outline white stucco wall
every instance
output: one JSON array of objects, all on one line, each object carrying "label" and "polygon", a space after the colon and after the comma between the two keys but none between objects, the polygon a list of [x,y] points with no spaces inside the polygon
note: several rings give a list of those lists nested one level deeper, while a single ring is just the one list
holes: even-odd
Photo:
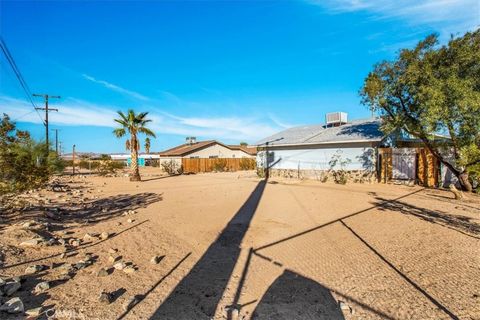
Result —
[{"label": "white stucco wall", "polygon": [[250,157],[254,157],[249,155],[241,150],[230,150],[230,149],[218,144],[213,145],[208,147],[197,151],[187,155],[184,157],[187,158],[195,157],[202,158],[208,158],[212,156],[216,156],[219,158],[235,158]]},{"label": "white stucco wall", "polygon": [[[375,170],[375,153],[373,147],[369,144],[358,144],[347,147],[334,145],[332,146],[311,147],[303,149],[302,148],[288,149],[269,149],[270,158],[269,163],[272,164],[272,169],[285,169],[308,170],[329,170],[329,162],[339,149],[340,150],[342,159],[350,159],[350,162],[344,168],[348,170]],[[265,155],[264,151],[257,154],[257,165],[263,166]]]}]

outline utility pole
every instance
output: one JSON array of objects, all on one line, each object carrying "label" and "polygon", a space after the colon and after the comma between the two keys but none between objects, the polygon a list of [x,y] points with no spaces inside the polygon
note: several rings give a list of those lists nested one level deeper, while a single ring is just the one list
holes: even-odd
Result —
[{"label": "utility pole", "polygon": [[49,146],[49,129],[48,125],[49,120],[48,119],[48,115],[49,111],[57,111],[58,113],[58,109],[53,108],[49,108],[48,104],[49,100],[49,98],[55,98],[59,100],[60,96],[56,96],[45,94],[33,94],[33,96],[38,97],[43,97],[45,102],[45,107],[43,108],[36,108],[34,109],[40,110],[44,110],[45,112],[45,117],[46,137],[46,151],[48,156]]},{"label": "utility pole", "polygon": [[55,131],[55,150],[58,157],[59,154],[59,148],[58,137],[58,133],[59,129],[52,129],[52,131]]},{"label": "utility pole", "polygon": [[72,157],[73,173],[72,175],[75,175],[75,143],[73,146]]}]

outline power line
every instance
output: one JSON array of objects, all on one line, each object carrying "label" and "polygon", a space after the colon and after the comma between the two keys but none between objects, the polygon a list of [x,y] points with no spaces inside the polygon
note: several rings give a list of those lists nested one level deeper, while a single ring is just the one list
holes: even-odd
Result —
[{"label": "power line", "polygon": [[30,90],[22,75],[15,62],[2,37],[0,37],[0,46],[7,60],[11,67],[21,86],[25,92],[28,100],[32,105],[40,119],[43,124],[46,125],[45,121],[43,119],[40,114],[36,105],[32,98],[32,95]]},{"label": "power line", "polygon": [[45,112],[45,122],[46,134],[45,136],[46,150],[48,156],[49,148],[49,120],[48,115],[50,111],[57,111],[58,113],[58,109],[53,108],[49,108],[49,99],[52,98],[60,99],[60,96],[56,96],[45,94],[33,94],[33,96],[38,97],[43,97],[45,102],[45,107],[43,108],[36,108],[36,110],[44,110]]}]

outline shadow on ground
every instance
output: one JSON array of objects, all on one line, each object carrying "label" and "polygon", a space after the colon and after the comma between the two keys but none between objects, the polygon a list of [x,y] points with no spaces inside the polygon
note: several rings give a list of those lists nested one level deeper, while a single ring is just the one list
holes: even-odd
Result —
[{"label": "shadow on ground", "polygon": [[97,199],[82,201],[74,200],[70,203],[57,203],[51,204],[30,206],[21,210],[10,210],[0,215],[0,230],[7,225],[25,220],[34,219],[40,222],[48,222],[52,225],[48,228],[52,231],[65,229],[69,223],[96,223],[120,216],[126,211],[144,208],[154,203],[162,200],[162,195],[155,193],[139,193],[137,194],[123,194]]},{"label": "shadow on ground", "polygon": [[302,319],[317,319],[340,320],[345,319],[336,301],[328,288],[324,287],[315,281],[302,276],[290,270],[285,270],[282,275],[277,278],[267,291],[260,301],[252,315],[252,319],[274,319],[279,320]]},{"label": "shadow on ground", "polygon": [[419,207],[399,200],[390,200],[378,197],[375,198],[379,201],[379,210],[387,210],[394,211],[415,216],[425,221],[446,227],[471,237],[478,238],[480,235],[480,224],[472,221],[474,218],[456,214],[450,214]]},{"label": "shadow on ground", "polygon": [[211,319],[214,315],[218,304],[227,285],[240,253],[240,245],[249,227],[251,221],[257,208],[265,188],[266,182],[260,181],[244,204],[234,216],[215,241],[190,271],[180,282],[168,297],[160,306],[151,317],[151,319]]}]

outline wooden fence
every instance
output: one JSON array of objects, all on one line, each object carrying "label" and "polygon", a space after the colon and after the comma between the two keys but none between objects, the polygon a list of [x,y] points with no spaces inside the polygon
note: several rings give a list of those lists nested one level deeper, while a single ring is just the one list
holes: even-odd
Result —
[{"label": "wooden fence", "polygon": [[256,169],[256,158],[183,158],[182,161],[183,173],[192,173],[211,172],[218,171],[216,172],[231,171],[229,172],[244,170],[252,170]]}]

